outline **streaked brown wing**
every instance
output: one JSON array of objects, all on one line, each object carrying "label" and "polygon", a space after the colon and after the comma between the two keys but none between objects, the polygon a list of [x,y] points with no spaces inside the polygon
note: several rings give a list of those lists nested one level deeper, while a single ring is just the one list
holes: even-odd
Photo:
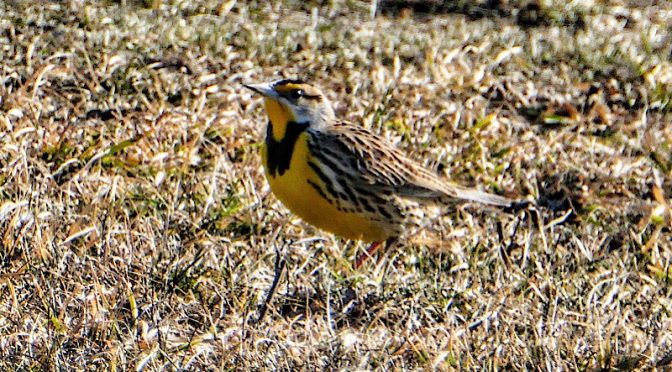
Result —
[{"label": "streaked brown wing", "polygon": [[346,178],[359,189],[366,189],[384,194],[393,194],[403,197],[446,202],[452,199],[460,199],[501,206],[510,206],[512,201],[504,197],[472,189],[462,187],[445,182],[435,175],[408,158],[383,138],[364,128],[345,122],[334,122],[327,131],[322,130],[318,145],[323,152],[317,156],[323,156],[326,161],[333,163]]},{"label": "streaked brown wing", "polygon": [[314,155],[323,157],[322,161],[330,163],[339,170],[342,174],[359,187],[367,188],[372,191],[384,193],[392,193],[405,197],[434,199],[449,196],[457,197],[454,191],[444,186],[440,179],[417,165],[383,138],[366,129],[344,122],[338,122],[331,125],[328,131],[322,130],[319,137],[319,146],[322,153]]}]

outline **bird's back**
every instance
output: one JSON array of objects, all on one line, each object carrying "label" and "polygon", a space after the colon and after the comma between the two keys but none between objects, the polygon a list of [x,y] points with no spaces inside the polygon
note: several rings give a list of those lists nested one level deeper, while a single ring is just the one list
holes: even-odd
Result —
[{"label": "bird's back", "polygon": [[448,183],[411,160],[382,137],[365,128],[344,121],[335,121],[327,126],[307,131],[308,148],[315,170],[323,181],[323,192],[346,208],[364,216],[369,220],[378,222],[388,233],[390,237],[403,234],[407,225],[418,225],[425,216],[420,209],[424,206],[435,204],[454,204],[461,200],[471,201],[499,206],[511,206],[511,200],[500,196],[476,190],[461,187]]},{"label": "bird's back", "polygon": [[400,197],[415,199],[427,203],[435,202],[440,203],[452,199],[470,201],[499,206],[511,206],[512,200],[504,197],[456,185],[442,179],[407,157],[382,137],[365,128],[344,121],[336,121],[325,130],[320,130],[318,136],[311,134],[310,145],[316,154],[326,153],[332,156],[327,156],[341,172],[351,179],[351,183],[358,187],[364,187],[382,194],[393,194]]}]

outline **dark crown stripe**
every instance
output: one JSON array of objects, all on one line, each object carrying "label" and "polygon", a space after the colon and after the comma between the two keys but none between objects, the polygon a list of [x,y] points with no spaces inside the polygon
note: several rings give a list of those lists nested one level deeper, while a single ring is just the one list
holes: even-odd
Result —
[{"label": "dark crown stripe", "polygon": [[298,85],[300,84],[304,84],[306,83],[302,80],[298,79],[283,79],[285,80],[281,80],[275,83],[274,86],[281,86],[289,84],[294,84]]}]

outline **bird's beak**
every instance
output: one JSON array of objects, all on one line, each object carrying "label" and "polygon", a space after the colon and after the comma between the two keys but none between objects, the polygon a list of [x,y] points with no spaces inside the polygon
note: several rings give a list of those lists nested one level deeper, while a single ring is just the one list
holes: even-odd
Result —
[{"label": "bird's beak", "polygon": [[268,83],[262,83],[258,84],[243,84],[243,86],[255,92],[267,97],[277,97],[278,93],[273,89],[272,84]]}]

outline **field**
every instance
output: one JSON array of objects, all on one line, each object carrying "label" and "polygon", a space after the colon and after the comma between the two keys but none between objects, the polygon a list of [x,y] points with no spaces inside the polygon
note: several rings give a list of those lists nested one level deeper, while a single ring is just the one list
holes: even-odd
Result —
[{"label": "field", "polygon": [[[124,370],[409,369],[468,370],[486,369],[579,370],[672,368],[672,125],[672,3],[668,1],[370,1],[83,1],[39,2],[12,0],[0,4],[0,356],[0,370]],[[356,271],[352,262],[366,247],[365,243],[344,240],[303,223],[274,198],[265,180],[259,154],[267,121],[260,99],[240,84],[285,78],[304,78],[324,89],[339,116],[379,132],[426,167],[457,183],[535,202],[527,209],[506,212],[469,203],[447,211],[421,235],[381,252]],[[277,270],[275,295],[266,303]]]}]

